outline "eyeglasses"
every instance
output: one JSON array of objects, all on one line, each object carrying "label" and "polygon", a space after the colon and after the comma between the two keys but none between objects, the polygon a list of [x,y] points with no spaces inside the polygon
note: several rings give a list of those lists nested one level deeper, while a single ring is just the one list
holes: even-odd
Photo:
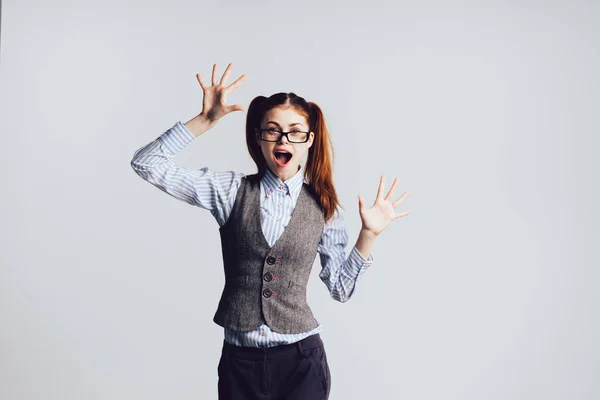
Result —
[{"label": "eyeglasses", "polygon": [[308,141],[309,137],[309,132],[295,130],[288,132],[284,132],[276,128],[270,127],[272,128],[260,129],[255,129],[255,132],[259,133],[259,138],[264,141],[272,142],[276,142],[280,140],[283,135],[285,135],[288,141],[292,143],[304,143]]}]

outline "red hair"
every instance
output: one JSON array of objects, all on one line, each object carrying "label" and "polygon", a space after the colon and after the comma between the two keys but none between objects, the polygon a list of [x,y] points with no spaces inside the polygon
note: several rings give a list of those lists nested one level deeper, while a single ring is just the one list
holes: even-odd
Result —
[{"label": "red hair", "polygon": [[324,218],[326,222],[332,217],[339,203],[332,177],[333,148],[322,111],[318,105],[294,94],[281,92],[268,97],[262,96],[255,97],[251,102],[248,108],[246,124],[246,139],[248,150],[257,167],[258,172],[246,177],[257,182],[266,172],[268,166],[260,147],[256,140],[255,128],[260,128],[260,124],[266,112],[274,107],[291,107],[299,114],[305,117],[309,125],[309,131],[314,132],[313,145],[308,149],[308,153],[304,176],[308,182],[308,189],[318,201],[323,211]]}]

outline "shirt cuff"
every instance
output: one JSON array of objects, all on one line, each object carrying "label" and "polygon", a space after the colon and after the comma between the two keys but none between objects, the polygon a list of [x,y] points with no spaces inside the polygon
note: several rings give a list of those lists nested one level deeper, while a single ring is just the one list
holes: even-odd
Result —
[{"label": "shirt cuff", "polygon": [[163,143],[165,147],[171,154],[175,154],[182,150],[196,138],[185,126],[181,121],[179,121],[172,127],[157,138]]},{"label": "shirt cuff", "polygon": [[372,252],[369,255],[367,259],[363,258],[365,257],[360,253],[356,247],[357,246],[354,246],[351,253],[355,253],[358,258],[360,259],[361,263],[371,265],[374,260]]},{"label": "shirt cuff", "polygon": [[348,258],[348,265],[351,271],[352,271],[356,274],[354,276],[363,272],[375,261],[371,252],[366,260],[363,255],[359,252],[355,245],[352,249]]}]

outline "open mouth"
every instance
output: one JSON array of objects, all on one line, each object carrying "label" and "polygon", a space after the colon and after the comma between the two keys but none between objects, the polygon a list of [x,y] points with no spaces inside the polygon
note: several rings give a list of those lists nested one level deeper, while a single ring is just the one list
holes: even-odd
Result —
[{"label": "open mouth", "polygon": [[274,153],[277,164],[282,167],[288,164],[292,157],[292,154],[288,152],[284,151],[275,151]]}]

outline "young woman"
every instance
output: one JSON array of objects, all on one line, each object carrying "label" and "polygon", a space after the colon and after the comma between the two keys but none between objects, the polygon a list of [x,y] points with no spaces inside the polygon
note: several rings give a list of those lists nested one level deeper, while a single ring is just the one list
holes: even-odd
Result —
[{"label": "young woman", "polygon": [[213,321],[225,329],[222,350],[217,370],[219,399],[235,400],[250,399],[328,399],[332,379],[320,333],[321,328],[306,301],[306,287],[315,257],[319,252],[322,269],[319,275],[334,300],[346,302],[355,290],[359,278],[373,262],[371,250],[377,236],[394,220],[412,212],[396,213],[393,209],[407,197],[407,191],[393,203],[392,198],[398,182],[397,178],[384,198],[383,193],[384,179],[382,175],[374,205],[367,207],[362,196],[358,196],[362,227],[355,245],[346,258],[347,232],[332,179],[332,161],[329,135],[320,107],[292,93],[278,93],[269,97],[259,96],[250,102],[246,123],[246,141],[249,152],[259,171],[249,176],[235,171],[219,172],[206,167],[195,170],[182,168],[172,161],[175,155],[230,112],[244,110],[241,105],[226,105],[226,96],[246,78],[244,74],[228,87],[225,83],[232,66],[231,62],[217,83],[217,64],[213,65],[212,86],[207,86],[198,73],[197,78],[203,92],[203,108],[200,114],[182,125],[180,121],[156,139],[135,152],[130,164],[140,177],[177,199],[210,211],[219,224],[224,265],[225,285]]}]

